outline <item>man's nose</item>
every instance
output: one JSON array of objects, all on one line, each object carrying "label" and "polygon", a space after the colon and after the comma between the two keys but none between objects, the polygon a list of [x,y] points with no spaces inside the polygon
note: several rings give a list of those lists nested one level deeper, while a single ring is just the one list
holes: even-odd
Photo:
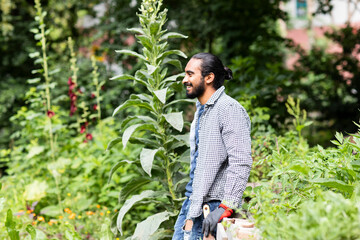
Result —
[{"label": "man's nose", "polygon": [[188,76],[187,78],[186,74],[182,81],[182,84],[186,83],[188,80]]}]

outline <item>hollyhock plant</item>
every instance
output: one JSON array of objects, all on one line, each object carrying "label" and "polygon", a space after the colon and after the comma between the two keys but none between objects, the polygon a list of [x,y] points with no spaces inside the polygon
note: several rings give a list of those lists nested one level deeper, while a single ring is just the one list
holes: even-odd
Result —
[{"label": "hollyhock plant", "polygon": [[54,111],[50,110],[47,111],[47,115],[50,119],[51,118],[55,115]]},{"label": "hollyhock plant", "polygon": [[93,138],[92,134],[91,133],[87,133],[86,136],[87,141],[88,140],[92,140]]},{"label": "hollyhock plant", "polygon": [[82,134],[83,133],[86,131],[86,126],[85,125],[81,125],[80,133]]},{"label": "hollyhock plant", "polygon": [[97,104],[94,104],[93,106],[93,110],[97,110],[97,106],[98,108]]}]

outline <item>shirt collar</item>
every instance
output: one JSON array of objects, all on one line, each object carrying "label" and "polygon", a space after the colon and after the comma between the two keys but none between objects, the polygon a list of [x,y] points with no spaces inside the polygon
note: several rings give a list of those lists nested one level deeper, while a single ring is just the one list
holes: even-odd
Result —
[{"label": "shirt collar", "polygon": [[[222,86],[220,88],[216,90],[216,91],[209,99],[205,104],[206,105],[212,105],[216,102],[223,92],[224,92],[225,88],[226,87]],[[196,103],[196,107],[198,110],[201,106],[201,104],[199,100],[198,99]]]}]

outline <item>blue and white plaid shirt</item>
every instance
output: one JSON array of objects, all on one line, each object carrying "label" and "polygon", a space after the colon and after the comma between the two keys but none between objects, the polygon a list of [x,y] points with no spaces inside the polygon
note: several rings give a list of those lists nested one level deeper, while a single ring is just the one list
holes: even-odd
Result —
[{"label": "blue and white plaid shirt", "polygon": [[[250,131],[251,125],[249,117],[246,111],[239,102],[224,93],[224,85],[211,96],[205,105],[205,109],[200,118],[198,154],[192,187],[193,191],[190,197],[191,205],[186,219],[193,219],[201,215],[203,203],[213,200],[221,200],[223,204],[233,209],[240,208],[242,196],[246,187],[252,164]],[[191,126],[190,135],[190,140],[191,160],[194,161],[195,147],[195,128],[198,117],[198,112],[201,105],[199,101],[196,103],[197,109]]]}]

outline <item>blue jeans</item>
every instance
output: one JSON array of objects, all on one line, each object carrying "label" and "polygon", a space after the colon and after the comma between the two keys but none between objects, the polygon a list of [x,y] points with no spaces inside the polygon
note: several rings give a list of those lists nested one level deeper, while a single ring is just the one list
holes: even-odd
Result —
[{"label": "blue jeans", "polygon": [[[188,197],[183,203],[182,207],[174,227],[175,231],[172,240],[198,240],[203,238],[202,233],[202,227],[203,220],[204,218],[202,213],[199,217],[193,219],[193,226],[191,231],[185,231],[183,228],[185,224],[188,211],[190,207],[190,201]],[[209,206],[211,211],[215,210],[220,205],[221,201],[215,200],[214,200],[207,203]],[[216,237],[216,232],[212,234],[215,234]]]}]

